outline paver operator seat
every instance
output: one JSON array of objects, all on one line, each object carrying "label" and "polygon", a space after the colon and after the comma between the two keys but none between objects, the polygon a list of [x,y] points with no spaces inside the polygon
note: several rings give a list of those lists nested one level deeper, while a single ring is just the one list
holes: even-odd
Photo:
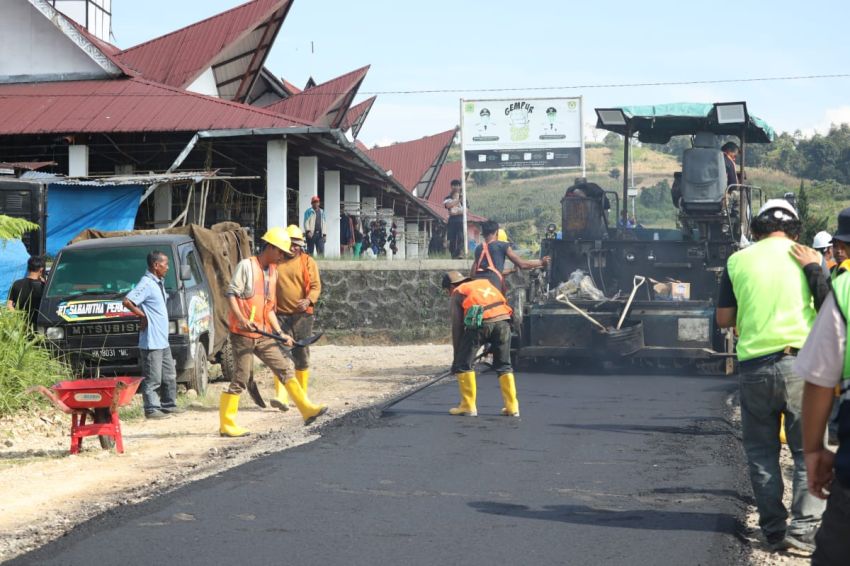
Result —
[{"label": "paver operator seat", "polygon": [[717,137],[709,132],[698,132],[694,137],[693,147],[684,151],[682,163],[682,172],[680,185],[682,210],[689,214],[696,215],[713,215],[721,212],[727,187],[726,182],[727,178],[723,153],[719,150]]}]

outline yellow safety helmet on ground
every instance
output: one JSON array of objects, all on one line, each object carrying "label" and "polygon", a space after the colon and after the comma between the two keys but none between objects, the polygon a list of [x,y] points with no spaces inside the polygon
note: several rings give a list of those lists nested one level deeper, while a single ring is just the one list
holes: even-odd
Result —
[{"label": "yellow safety helmet on ground", "polygon": [[507,234],[505,230],[501,228],[499,228],[497,232],[497,241],[504,242],[509,242],[509,240]]},{"label": "yellow safety helmet on ground", "polygon": [[291,239],[286,230],[282,227],[272,227],[262,236],[262,240],[278,248],[287,253],[289,253],[291,249]]},{"label": "yellow safety helmet on ground", "polygon": [[301,229],[296,225],[290,225],[286,227],[286,231],[289,236],[291,240],[297,240],[304,241],[304,235]]}]

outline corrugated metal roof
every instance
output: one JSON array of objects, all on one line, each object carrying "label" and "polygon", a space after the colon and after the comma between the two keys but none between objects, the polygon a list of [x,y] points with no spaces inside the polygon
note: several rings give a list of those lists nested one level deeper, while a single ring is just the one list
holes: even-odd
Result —
[{"label": "corrugated metal roof", "polygon": [[373,96],[366,100],[350,108],[346,113],[341,126],[341,130],[346,130],[351,129],[353,138],[357,137],[377,97]]},{"label": "corrugated metal roof", "polygon": [[369,69],[368,65],[361,68],[293,95],[289,98],[274,103],[264,108],[268,110],[299,118],[316,125],[327,126],[336,128],[340,126],[350,105]]},{"label": "corrugated metal roof", "polygon": [[13,84],[0,84],[0,135],[58,133],[163,132],[250,128],[280,128],[308,125],[300,121],[258,108],[201,95],[158,84],[139,78],[129,78],[116,80]]},{"label": "corrugated metal roof", "polygon": [[[176,31],[125,50],[117,55],[119,59],[148,79],[175,87],[185,88],[216,61],[219,55],[264,24],[273,25],[279,28],[293,0],[253,0],[234,8]],[[259,66],[253,71],[258,73],[269,47],[259,46],[264,51]]]},{"label": "corrugated metal roof", "polygon": [[432,167],[441,165],[438,161],[443,157],[454,138],[456,133],[456,127],[442,133],[392,145],[368,150],[367,154],[384,169],[392,172],[393,176],[409,191],[413,191]]},{"label": "corrugated metal roof", "polygon": [[281,79],[284,86],[290,95],[298,94],[302,92],[302,90],[290,82],[285,79]]},{"label": "corrugated metal roof", "polygon": [[209,178],[215,178],[218,171],[195,171],[193,172],[165,173],[156,173],[137,175],[120,175],[92,178],[70,178],[60,175],[37,172],[29,172],[22,175],[21,179],[46,182],[52,185],[73,186],[107,186],[130,185],[146,185],[191,180],[197,182]]}]

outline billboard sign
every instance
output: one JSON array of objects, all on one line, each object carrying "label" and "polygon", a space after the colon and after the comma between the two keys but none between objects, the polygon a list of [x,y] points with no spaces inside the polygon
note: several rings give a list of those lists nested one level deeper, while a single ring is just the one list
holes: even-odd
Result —
[{"label": "billboard sign", "polygon": [[461,100],[461,132],[464,167],[467,171],[519,169],[548,169],[581,168],[583,156],[582,115],[582,98],[520,98],[499,100]]}]

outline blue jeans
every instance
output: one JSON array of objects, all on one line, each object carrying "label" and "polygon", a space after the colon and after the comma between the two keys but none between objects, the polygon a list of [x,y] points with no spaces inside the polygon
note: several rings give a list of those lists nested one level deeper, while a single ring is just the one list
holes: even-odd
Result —
[{"label": "blue jeans", "polygon": [[141,385],[145,414],[149,414],[154,411],[163,408],[171,408],[176,407],[176,367],[170,348],[152,350],[144,349],[139,349],[143,381]]},{"label": "blue jeans", "polygon": [[[759,524],[765,536],[788,532],[792,534],[803,534],[816,527],[824,511],[825,503],[811,495],[807,488],[807,477],[803,454],[801,413],[803,380],[792,371],[793,357],[785,356],[776,361],[753,368],[740,368],[740,388],[743,444],[747,457],[750,477],[759,515]],[[788,445],[794,460],[792,505],[790,526],[786,524],[789,514],[783,503],[783,479],[779,459],[781,446],[779,439],[780,417],[783,413],[785,417],[785,428]]]}]

